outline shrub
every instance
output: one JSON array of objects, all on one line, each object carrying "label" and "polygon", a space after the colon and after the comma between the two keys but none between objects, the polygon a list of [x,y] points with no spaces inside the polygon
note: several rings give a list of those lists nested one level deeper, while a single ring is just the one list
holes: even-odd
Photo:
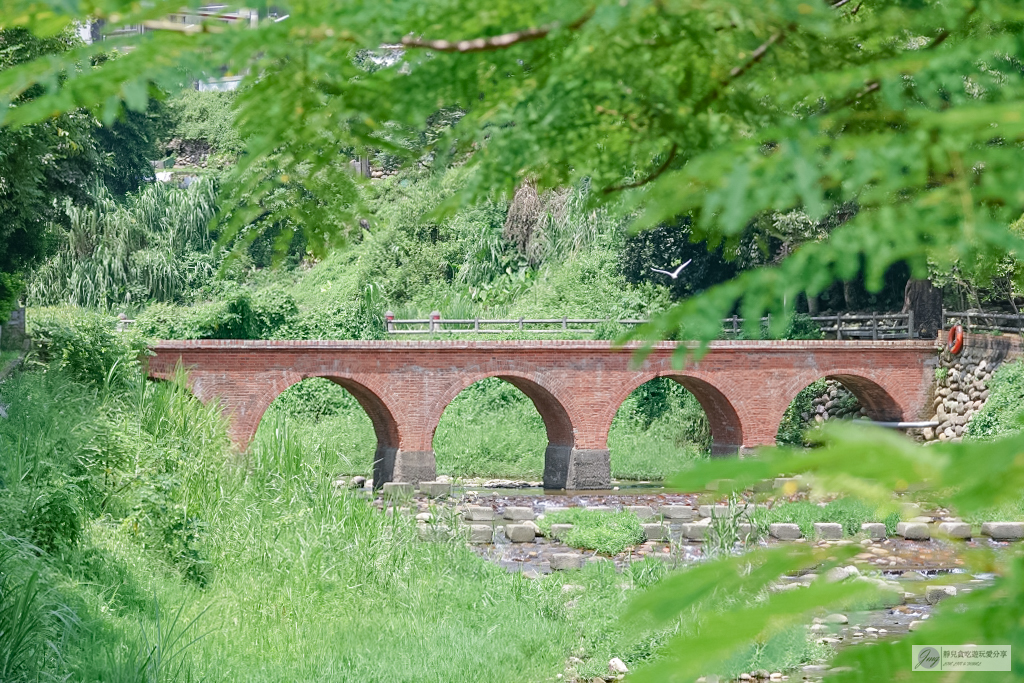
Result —
[{"label": "shrub", "polygon": [[989,381],[989,398],[968,424],[965,433],[966,437],[976,439],[991,439],[1019,432],[1024,424],[1024,363],[1020,360],[1004,364],[997,369]]},{"label": "shrub", "polygon": [[27,326],[29,334],[43,345],[42,359],[51,363],[74,379],[98,387],[123,382],[128,373],[137,366],[139,356],[146,346],[136,334],[116,332],[117,320],[114,316],[70,308],[29,308]]},{"label": "shrub", "polygon": [[25,516],[25,523],[34,544],[41,549],[52,553],[63,547],[69,547],[77,544],[82,534],[82,523],[79,509],[79,496],[74,486],[66,481],[59,480],[37,491]]},{"label": "shrub", "polygon": [[277,288],[253,291],[233,283],[226,283],[221,287],[217,300],[186,307],[167,304],[153,304],[136,317],[135,327],[139,335],[152,339],[263,339],[277,337],[298,315],[298,307],[290,295]]},{"label": "shrub", "polygon": [[606,512],[577,508],[547,513],[544,518],[538,521],[538,525],[545,533],[549,533],[551,524],[573,524],[573,529],[562,538],[566,544],[574,547],[593,550],[605,555],[614,555],[643,542],[645,537],[638,517],[630,512]]},{"label": "shrub", "polygon": [[215,151],[227,153],[240,154],[245,146],[234,124],[234,92],[198,91],[189,89],[168,103],[178,121],[172,133],[177,137],[187,140],[202,140],[208,143]]}]

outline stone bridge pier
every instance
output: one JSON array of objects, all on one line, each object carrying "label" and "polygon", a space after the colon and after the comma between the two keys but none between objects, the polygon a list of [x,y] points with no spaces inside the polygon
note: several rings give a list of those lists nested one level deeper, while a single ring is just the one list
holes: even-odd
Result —
[{"label": "stone bridge pier", "polygon": [[593,489],[609,487],[611,467],[607,438],[613,417],[630,393],[653,378],[670,377],[694,394],[709,418],[713,455],[724,456],[773,443],[785,410],[799,391],[823,376],[838,380],[855,394],[873,419],[891,421],[921,418],[927,406],[937,357],[933,341],[863,342],[829,341],[716,341],[702,358],[677,369],[671,360],[677,344],[657,344],[642,362],[636,362],[635,347],[617,348],[602,341],[270,341],[198,340],[156,342],[147,363],[151,378],[171,379],[179,365],[186,370],[193,392],[203,401],[219,400],[229,420],[231,438],[240,450],[248,446],[268,405],[289,386],[309,377],[324,377],[342,386],[354,396],[372,421],[377,440],[374,467],[375,486],[388,481],[419,482],[436,478],[433,436],[444,409],[463,389],[484,378],[497,377],[514,385],[532,400],[545,424],[548,438],[543,478],[546,489]]}]

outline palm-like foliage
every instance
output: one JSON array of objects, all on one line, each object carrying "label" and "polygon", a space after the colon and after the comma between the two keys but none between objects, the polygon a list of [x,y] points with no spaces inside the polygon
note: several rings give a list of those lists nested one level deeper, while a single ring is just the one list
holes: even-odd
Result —
[{"label": "palm-like foliage", "polygon": [[143,303],[150,300],[171,301],[178,299],[189,288],[210,278],[217,264],[210,254],[212,241],[208,226],[216,209],[216,186],[211,180],[200,180],[185,190],[171,189],[159,183],[149,186],[123,204],[118,203],[104,190],[99,190],[95,205],[83,207],[68,203],[65,207],[69,228],[53,227],[62,234],[58,253],[35,273],[29,287],[29,301],[36,305],[63,304],[102,308]]}]

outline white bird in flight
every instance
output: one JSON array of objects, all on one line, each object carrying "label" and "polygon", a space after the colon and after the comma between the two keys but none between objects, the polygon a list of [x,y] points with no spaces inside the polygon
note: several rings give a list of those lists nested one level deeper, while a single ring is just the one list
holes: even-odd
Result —
[{"label": "white bird in flight", "polygon": [[680,272],[692,262],[692,258],[676,268],[675,271],[672,272],[655,268],[652,268],[652,271],[663,274],[667,275],[674,280],[678,278]]}]

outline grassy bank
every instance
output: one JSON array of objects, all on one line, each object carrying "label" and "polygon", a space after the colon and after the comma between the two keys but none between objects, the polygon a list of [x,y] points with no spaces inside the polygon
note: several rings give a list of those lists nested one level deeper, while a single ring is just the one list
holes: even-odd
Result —
[{"label": "grassy bank", "polygon": [[[611,656],[637,659],[619,639],[613,622],[627,595],[612,568],[592,567],[571,580],[584,587],[569,605],[558,576],[533,583],[480,559],[460,542],[420,543],[411,519],[385,516],[360,496],[333,489],[334,468],[308,454],[314,453],[294,430],[257,442],[246,461],[230,455],[221,419],[174,383],[151,384],[126,371],[116,386],[90,386],[52,369],[19,374],[3,384],[0,392],[12,415],[0,423],[3,488],[0,493],[3,570],[9,584],[2,597],[10,603],[26,595],[26,644],[2,679],[8,681],[67,676],[79,681],[516,681],[548,679],[575,655],[580,673],[604,670]],[[1,629],[17,617],[0,609]]]}]

